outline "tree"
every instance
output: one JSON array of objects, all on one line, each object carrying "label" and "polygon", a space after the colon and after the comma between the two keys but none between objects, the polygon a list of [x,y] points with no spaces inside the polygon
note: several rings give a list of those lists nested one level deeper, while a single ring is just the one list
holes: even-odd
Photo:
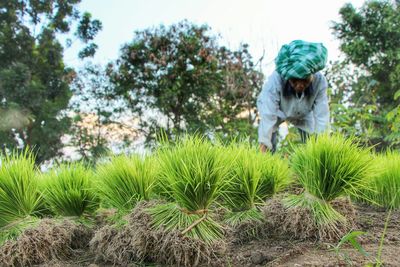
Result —
[{"label": "tree", "polygon": [[[115,96],[114,87],[106,73],[110,70],[99,65],[88,63],[84,68],[79,71],[71,86],[73,94],[69,106],[71,112],[72,122],[70,144],[77,149],[77,153],[81,156],[81,159],[95,164],[98,158],[99,158],[109,151],[118,149],[120,150],[130,146],[133,141],[138,137],[136,131],[132,126],[133,115],[127,114],[126,104],[122,98]],[[131,122],[131,126],[126,124]]]},{"label": "tree", "polygon": [[[372,143],[380,143],[381,148],[400,143],[400,135],[398,130],[400,125],[399,97],[400,79],[400,48],[398,44],[400,37],[400,8],[398,2],[386,1],[366,1],[358,11],[350,4],[344,5],[340,10],[341,21],[334,23],[332,27],[334,33],[341,43],[340,47],[347,58],[341,64],[332,75],[337,77],[333,80],[334,92],[340,101],[348,106],[348,111],[357,110],[349,117],[356,120],[361,131],[370,135]],[[342,67],[351,64],[353,68],[351,72],[343,73]],[[340,115],[335,118],[344,118]],[[348,116],[350,112],[344,111]]]},{"label": "tree", "polygon": [[71,95],[69,84],[74,73],[72,69],[66,68],[63,61],[63,48],[57,39],[56,35],[70,32],[70,27],[73,21],[78,21],[78,28],[75,34],[86,46],[80,54],[81,57],[93,55],[96,47],[91,41],[95,35],[101,28],[101,23],[96,20],[91,20],[90,14],[86,13],[81,16],[76,8],[80,0],[35,1],[31,0],[9,0],[0,2],[0,84],[1,116],[4,123],[0,129],[0,137],[3,153],[16,149],[23,149],[28,146],[34,150],[38,164],[57,155],[61,146],[60,137],[68,131],[70,123],[69,119],[60,112],[67,107]]},{"label": "tree", "polygon": [[[123,96],[127,100],[132,111],[141,118],[140,123],[141,129],[149,141],[153,140],[158,131],[163,130],[170,136],[185,132],[213,134],[218,133],[231,136],[237,134],[238,130],[245,128],[247,132],[253,130],[255,98],[261,87],[262,77],[261,73],[255,70],[255,66],[247,49],[247,45],[243,45],[239,51],[233,52],[226,48],[217,44],[217,37],[211,35],[209,26],[199,26],[192,24],[187,21],[183,21],[169,27],[161,26],[157,28],[136,32],[133,41],[121,48],[121,57],[117,60],[112,79],[116,86],[116,93]],[[250,112],[245,119],[238,117],[246,111]]]},{"label": "tree", "polygon": [[[213,127],[215,132],[224,138],[229,139],[244,136],[250,137],[253,141],[257,139],[257,130],[254,126],[256,119],[256,101],[262,86],[263,80],[263,76],[261,72],[256,70],[257,66],[254,62],[248,50],[248,44],[242,44],[237,51],[232,52],[223,47],[219,49],[218,53],[219,63],[219,67],[225,80],[218,89],[214,96],[215,101],[209,101],[209,110],[213,111],[214,120],[210,127]],[[261,63],[262,57],[258,62]]]}]

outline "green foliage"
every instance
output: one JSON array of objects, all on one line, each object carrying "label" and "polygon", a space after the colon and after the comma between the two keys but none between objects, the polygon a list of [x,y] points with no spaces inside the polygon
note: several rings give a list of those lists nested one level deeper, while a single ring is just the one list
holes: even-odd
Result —
[{"label": "green foliage", "polygon": [[[349,137],[354,136],[365,146],[374,146],[375,149],[380,150],[390,145],[390,142],[382,139],[382,125],[388,123],[380,106],[376,105],[376,97],[374,92],[376,89],[376,83],[370,81],[364,77],[360,77],[365,73],[363,71],[353,66],[349,66],[345,61],[332,66],[331,70],[327,72],[328,79],[333,86],[331,93],[331,101],[330,106],[333,122],[332,127],[335,132],[339,132]],[[355,96],[359,90],[363,90],[363,94]]]},{"label": "green foliage", "polygon": [[79,57],[82,59],[86,57],[93,57],[98,47],[95,43],[91,42],[102,28],[102,23],[98,20],[92,20],[92,17],[90,13],[86,12],[82,15],[82,16],[79,22],[76,33],[80,40],[84,42],[84,43],[88,45],[79,52]]},{"label": "green foliage", "polygon": [[342,133],[348,136],[356,136],[364,146],[374,146],[381,147],[387,145],[387,143],[382,141],[380,134],[379,128],[377,128],[378,123],[385,123],[385,118],[375,114],[378,108],[374,105],[367,105],[360,107],[355,106],[347,107],[345,105],[332,103],[331,106],[331,113],[334,120],[333,127],[334,131]]},{"label": "green foliage", "polygon": [[344,245],[348,243],[354,248],[358,250],[362,255],[367,256],[368,256],[368,254],[361,245],[356,239],[358,237],[362,235],[366,234],[366,232],[360,231],[351,231],[344,236],[343,236],[336,246],[333,247],[333,251],[335,252],[337,256],[340,256],[344,258],[349,265],[353,265],[351,259],[347,253],[341,250],[343,246]]},{"label": "green foliage", "polygon": [[391,219],[392,210],[390,209],[387,215],[385,222],[384,227],[380,240],[379,248],[377,253],[376,262],[375,266],[378,267],[382,266],[383,263],[382,258],[382,253],[385,236],[387,232],[387,230],[389,223],[390,217]]},{"label": "green foliage", "polygon": [[231,137],[243,132],[254,138],[256,134],[253,124],[256,118],[254,108],[257,95],[261,88],[262,78],[261,73],[255,70],[255,65],[252,61],[247,45],[243,45],[239,50],[232,52],[225,47],[217,45],[217,37],[210,35],[210,28],[204,25],[198,26],[185,21],[168,27],[163,26],[136,32],[133,41],[122,48],[121,56],[117,62],[112,77],[117,89],[117,95],[123,96],[128,102],[132,111],[141,118],[140,124],[148,142],[155,138],[155,133],[162,129],[170,136],[178,136],[184,132],[201,134],[210,132],[219,134],[224,137]]},{"label": "green foliage", "polygon": [[[387,113],[386,118],[390,124],[389,125],[391,131],[386,137],[386,139],[390,141],[393,147],[399,147],[400,143],[400,105],[399,105],[393,109],[389,112]],[[395,100],[398,100],[398,97],[395,96]],[[400,92],[400,91],[397,91],[397,95]]]},{"label": "green foliage", "polygon": [[137,155],[127,156],[123,155],[113,157],[109,163],[97,166],[97,183],[96,187],[100,197],[106,206],[116,207],[121,212],[128,212],[135,207],[136,203],[141,200],[149,200],[152,198],[154,189],[156,185],[158,172],[157,160],[153,157],[148,157],[142,158]]},{"label": "green foliage", "polygon": [[[396,93],[400,85],[400,49],[397,42],[400,37],[400,6],[393,1],[379,1],[375,0],[365,2],[361,8],[357,10],[350,4],[344,5],[340,10],[341,21],[334,23],[332,27],[335,35],[341,43],[341,50],[346,54],[346,59],[333,68],[331,83],[334,88],[333,92],[336,99],[332,102],[345,105],[346,110],[343,109],[333,117],[335,121],[342,119],[341,114],[348,121],[345,132],[353,127],[362,134],[361,136],[371,140],[366,143],[378,144],[377,149],[400,144],[400,136],[396,130],[400,122],[398,107],[400,103]],[[339,124],[344,123],[343,119]]]},{"label": "green foliage", "polygon": [[[358,11],[350,4],[346,4],[340,9],[340,13],[342,21],[333,25],[334,32],[341,42],[341,50],[345,53],[349,60],[358,66],[364,66],[367,71],[370,72],[370,82],[375,81],[377,86],[375,91],[378,104],[388,104],[393,101],[394,94],[398,89],[394,85],[398,84],[398,68],[400,61],[398,54],[399,48],[396,41],[400,38],[400,18],[398,5],[391,1],[367,1],[363,5]],[[367,72],[364,77],[368,77]]]},{"label": "green foliage", "polygon": [[154,226],[157,227],[168,225],[168,229],[174,229],[184,231],[189,228],[192,223],[196,225],[188,230],[187,235],[192,237],[196,237],[208,242],[221,236],[221,230],[209,215],[211,206],[221,194],[226,186],[228,175],[229,167],[227,163],[226,155],[219,145],[214,145],[205,139],[198,136],[187,136],[177,141],[174,145],[166,145],[160,148],[158,152],[161,167],[160,172],[160,182],[162,195],[165,195],[172,204],[157,206],[149,210],[154,220]]},{"label": "green foliage", "polygon": [[395,209],[400,208],[400,154],[397,152],[387,152],[386,154],[377,156],[375,164],[379,167],[379,171],[370,179],[370,187],[374,190],[367,191],[368,199],[372,200],[372,203],[382,206],[389,209]]},{"label": "green foliage", "polygon": [[42,198],[39,192],[38,183],[34,163],[35,162],[33,154],[26,149],[25,152],[19,154],[15,152],[10,155],[1,158],[0,177],[0,228],[4,227],[17,221],[25,218],[38,212],[38,208],[41,206]]},{"label": "green foliage", "polygon": [[92,185],[93,175],[91,171],[86,168],[82,163],[75,163],[71,164],[62,165],[42,177],[41,184],[44,200],[54,214],[61,216],[78,216],[78,217],[91,214],[98,208],[98,201]]},{"label": "green foliage", "polygon": [[[248,142],[233,142],[224,152],[231,157],[229,165],[231,165],[229,183],[223,195],[224,203],[231,211],[240,213],[249,214],[254,218],[254,212],[247,213],[246,211],[255,209],[257,206],[262,205],[267,198],[280,191],[290,182],[290,176],[288,164],[277,156],[269,153],[264,153],[259,152],[258,147],[253,146]],[[240,218],[245,218],[245,216],[227,214],[229,217]]]},{"label": "green foliage", "polygon": [[[7,149],[12,150],[19,148],[31,147],[35,152],[37,164],[58,155],[61,146],[60,137],[68,131],[70,120],[60,112],[66,109],[71,95],[69,87],[73,74],[72,70],[65,67],[63,60],[63,47],[56,38],[57,34],[69,32],[71,23],[80,17],[77,7],[79,0],[51,1],[10,0],[0,2],[0,97],[1,101],[0,108],[0,118],[10,117],[17,114],[16,121],[12,120],[0,127],[0,139],[4,154]],[[89,31],[93,32],[95,27],[100,28],[99,22],[91,26]]]}]

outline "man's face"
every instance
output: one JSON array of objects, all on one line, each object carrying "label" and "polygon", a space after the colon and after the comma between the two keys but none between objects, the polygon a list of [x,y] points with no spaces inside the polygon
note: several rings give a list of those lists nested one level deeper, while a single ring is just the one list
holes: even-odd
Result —
[{"label": "man's face", "polygon": [[312,81],[312,75],[310,75],[310,76],[304,79],[298,79],[294,78],[290,79],[289,80],[290,85],[293,87],[296,92],[296,93],[300,93],[304,92],[305,89],[310,86],[310,85]]}]

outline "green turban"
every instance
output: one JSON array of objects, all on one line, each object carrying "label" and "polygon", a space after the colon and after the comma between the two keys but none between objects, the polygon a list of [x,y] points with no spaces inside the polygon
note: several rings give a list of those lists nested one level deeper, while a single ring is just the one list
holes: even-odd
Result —
[{"label": "green turban", "polygon": [[280,50],[276,59],[275,58],[276,68],[277,72],[286,80],[293,78],[303,79],[308,77],[308,76],[317,72],[325,67],[327,60],[327,50],[322,43],[315,43],[307,42],[300,40],[295,40],[288,44],[283,45]]}]

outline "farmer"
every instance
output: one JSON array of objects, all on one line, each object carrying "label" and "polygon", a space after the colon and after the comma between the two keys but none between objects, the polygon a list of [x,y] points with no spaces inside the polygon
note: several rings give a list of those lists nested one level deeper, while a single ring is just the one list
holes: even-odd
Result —
[{"label": "farmer", "polygon": [[320,71],[325,67],[327,59],[327,50],[322,43],[312,43],[299,40],[295,40],[288,44],[282,46],[275,61],[276,69],[269,77],[264,85],[260,94],[257,100],[257,104],[260,120],[258,131],[258,139],[261,152],[269,151],[273,152],[276,150],[277,138],[277,132],[280,124],[285,121],[294,125],[298,130],[300,134],[303,144],[310,134],[323,132],[329,128],[329,110],[327,92],[327,82],[325,77]]}]

